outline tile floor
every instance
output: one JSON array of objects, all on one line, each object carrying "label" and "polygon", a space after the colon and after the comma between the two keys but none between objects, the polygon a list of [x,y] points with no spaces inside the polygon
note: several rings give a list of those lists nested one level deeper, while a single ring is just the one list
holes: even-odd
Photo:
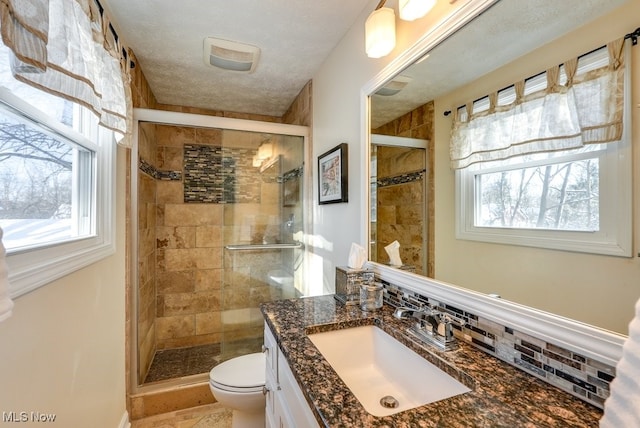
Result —
[{"label": "tile floor", "polygon": [[130,428],[231,428],[231,422],[232,412],[218,403],[153,416],[133,421]]},{"label": "tile floor", "polygon": [[263,337],[239,340],[222,345],[219,343],[182,348],[162,350],[156,352],[144,382],[149,383],[209,372],[216,365],[234,357],[260,351],[263,341]]},{"label": "tile floor", "polygon": [[219,343],[215,344],[196,346],[186,348],[159,350],[155,354],[144,383],[154,382],[202,373],[207,373],[213,367],[220,362],[221,347]]}]

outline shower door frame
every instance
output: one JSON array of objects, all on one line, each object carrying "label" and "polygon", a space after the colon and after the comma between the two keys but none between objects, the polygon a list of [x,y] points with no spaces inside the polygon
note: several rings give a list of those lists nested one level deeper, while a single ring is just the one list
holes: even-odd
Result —
[{"label": "shower door frame", "polygon": [[[308,126],[284,124],[197,114],[138,108],[133,108],[133,128],[130,170],[130,201],[129,232],[130,300],[127,310],[130,314],[129,321],[129,336],[128,345],[130,349],[128,362],[129,366],[129,382],[131,394],[150,392],[175,387],[200,383],[208,381],[208,373],[164,381],[155,385],[145,385],[138,382],[138,305],[138,265],[137,261],[138,241],[138,180],[137,176],[139,158],[138,145],[140,123],[150,123],[158,125],[188,126],[275,134],[302,137],[305,168],[302,179],[303,197],[302,201],[304,217],[302,226],[304,236],[312,236],[312,177],[309,170],[311,163],[310,131]],[[303,277],[306,283],[308,279],[307,253],[305,249]]]}]

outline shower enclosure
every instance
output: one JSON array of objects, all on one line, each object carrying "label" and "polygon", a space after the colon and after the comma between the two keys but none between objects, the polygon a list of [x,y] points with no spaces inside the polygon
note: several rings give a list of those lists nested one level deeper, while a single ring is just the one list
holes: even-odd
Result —
[{"label": "shower enclosure", "polygon": [[131,182],[132,258],[138,262],[132,268],[133,332],[131,366],[135,387],[198,380],[218,363],[236,356],[260,351],[263,339],[263,319],[258,307],[261,302],[306,295],[305,282],[305,189],[308,185],[304,167],[307,127],[149,110],[136,110]]},{"label": "shower enclosure", "polygon": [[400,257],[403,263],[402,269],[426,276],[428,269],[428,232],[427,195],[428,187],[427,160],[428,154],[426,149],[427,140],[372,134],[372,143],[370,149],[370,199],[371,203],[370,222],[370,254],[372,260],[385,263],[390,259],[384,247],[397,240],[400,245]]}]

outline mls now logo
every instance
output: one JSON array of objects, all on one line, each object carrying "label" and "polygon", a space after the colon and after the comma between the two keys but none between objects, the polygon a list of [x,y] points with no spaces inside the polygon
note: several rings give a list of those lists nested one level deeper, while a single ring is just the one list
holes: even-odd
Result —
[{"label": "mls now logo", "polygon": [[2,416],[2,422],[14,422],[18,423],[31,422],[54,422],[56,418],[56,414],[49,414],[31,411],[32,412],[20,411],[22,412],[10,411],[3,411]]}]

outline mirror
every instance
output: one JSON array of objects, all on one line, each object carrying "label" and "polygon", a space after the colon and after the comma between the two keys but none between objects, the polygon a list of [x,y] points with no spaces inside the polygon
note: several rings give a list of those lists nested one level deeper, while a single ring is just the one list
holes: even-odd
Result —
[{"label": "mirror", "polygon": [[[636,283],[640,259],[608,256],[461,240],[455,238],[455,175],[449,166],[449,138],[452,123],[451,110],[560,63],[569,58],[597,48],[634,30],[640,23],[629,18],[640,14],[640,6],[623,0],[604,2],[576,0],[557,2],[550,0],[512,0],[497,2],[486,11],[396,75],[369,96],[371,133],[370,161],[370,260],[385,266],[389,260],[383,248],[396,239],[401,245],[402,269],[487,294],[497,294],[504,299],[617,332],[626,333],[628,323],[633,316],[633,303],[639,298]],[[640,56],[640,49],[636,47],[632,53],[636,65]],[[636,70],[632,83],[637,87],[640,79]],[[639,161],[636,155],[634,169],[637,175]],[[416,141],[424,142],[423,148],[415,147]],[[422,210],[415,209],[414,204],[421,204]]]}]

